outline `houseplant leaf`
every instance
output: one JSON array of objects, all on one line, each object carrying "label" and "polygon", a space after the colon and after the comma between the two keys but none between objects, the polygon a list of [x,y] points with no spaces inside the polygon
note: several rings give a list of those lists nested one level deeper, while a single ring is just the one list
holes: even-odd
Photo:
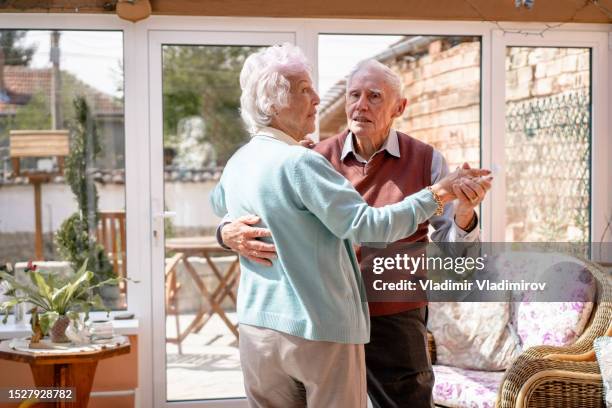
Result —
[{"label": "houseplant leaf", "polygon": [[48,311],[40,314],[39,315],[39,321],[42,332],[46,335],[49,331],[49,330],[53,325],[60,315],[57,312],[53,311]]}]

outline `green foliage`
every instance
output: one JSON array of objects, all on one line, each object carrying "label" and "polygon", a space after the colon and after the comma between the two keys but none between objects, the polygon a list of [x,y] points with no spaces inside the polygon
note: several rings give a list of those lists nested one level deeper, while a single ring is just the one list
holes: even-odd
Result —
[{"label": "green foliage", "polygon": [[40,89],[35,93],[34,93],[28,103],[16,112],[13,124],[12,129],[50,129],[51,125],[51,117],[48,97]]},{"label": "green foliage", "polygon": [[77,200],[78,207],[81,214],[85,219],[95,222],[97,221],[97,210],[98,198],[97,189],[91,173],[88,169],[94,166],[96,157],[101,151],[101,147],[95,121],[94,121],[85,98],[81,96],[77,96],[74,101],[75,111],[76,115],[69,155],[66,159],[66,165],[65,178]]},{"label": "green foliage", "polygon": [[239,146],[248,141],[248,135],[239,116],[239,100],[240,96],[239,73],[247,56],[259,49],[257,47],[221,46],[165,46],[163,50],[163,66],[164,138],[164,147],[177,147],[179,141],[177,137],[177,125],[182,118],[198,115],[203,117],[206,125],[206,137],[216,149],[219,164],[224,164]]},{"label": "green foliage", "polygon": [[0,313],[4,314],[3,323],[7,322],[9,312],[12,307],[21,303],[31,303],[38,309],[41,327],[45,334],[59,316],[67,316],[74,320],[80,311],[85,313],[85,320],[89,319],[89,312],[94,308],[109,311],[104,305],[100,296],[94,293],[96,289],[104,285],[116,285],[124,278],[111,278],[95,283],[94,278],[94,273],[87,269],[86,261],[73,276],[66,279],[60,278],[53,274],[44,274],[35,270],[30,270],[26,272],[31,280],[31,284],[23,284],[18,282],[16,278],[5,272],[0,271],[0,277],[10,284],[11,289],[4,295],[12,299],[0,303]]},{"label": "green foliage", "polygon": [[64,221],[55,235],[55,241],[62,257],[71,263],[73,267],[87,263],[95,273],[93,281],[97,282],[114,277],[113,267],[107,256],[103,246],[95,241],[95,238],[91,237],[88,223],[84,220],[79,212],[73,214]]},{"label": "green foliage", "polygon": [[28,31],[18,30],[0,30],[0,48],[4,54],[5,60],[4,65],[17,65],[26,66],[30,64],[33,55],[36,50],[36,46],[23,46],[21,43],[24,39]]},{"label": "green foliage", "polygon": [[114,276],[113,268],[102,246],[96,240],[98,195],[96,185],[90,170],[93,166],[97,155],[101,152],[101,148],[95,122],[92,117],[85,97],[79,96],[74,99],[74,107],[76,118],[72,134],[70,153],[66,160],[65,178],[77,200],[78,211],[65,220],[56,234],[55,241],[62,256],[71,263],[75,270],[84,263],[89,264],[93,273],[95,282],[101,282]]}]

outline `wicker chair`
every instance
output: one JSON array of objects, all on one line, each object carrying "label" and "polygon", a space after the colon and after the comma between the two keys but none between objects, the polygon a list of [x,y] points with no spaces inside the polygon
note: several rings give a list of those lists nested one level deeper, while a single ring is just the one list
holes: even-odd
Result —
[{"label": "wicker chair", "polygon": [[532,347],[519,356],[506,372],[500,388],[496,405],[499,408],[579,407],[586,408],[604,407],[603,388],[600,372],[593,350],[593,341],[598,337],[612,334],[612,286],[610,272],[593,263],[585,262],[589,270],[597,282],[597,303],[592,314],[590,325],[576,342],[569,346],[563,347],[541,346]]},{"label": "wicker chair", "polygon": [[[599,368],[593,348],[593,341],[598,337],[612,334],[612,277],[610,272],[598,265],[584,261],[597,283],[597,301],[594,307],[588,327],[576,342],[566,347],[538,346],[530,348],[521,354],[506,371],[497,396],[496,408],[548,408],[552,407],[583,408],[605,408],[603,396],[603,386]],[[432,334],[428,332],[428,345],[432,362],[436,362],[436,344]]]}]

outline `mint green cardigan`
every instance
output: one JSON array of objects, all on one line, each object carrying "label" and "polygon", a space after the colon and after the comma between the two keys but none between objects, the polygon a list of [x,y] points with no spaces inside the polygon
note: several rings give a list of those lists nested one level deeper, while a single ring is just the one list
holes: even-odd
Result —
[{"label": "mint green cardigan", "polygon": [[239,285],[237,310],[239,323],[268,328],[310,340],[357,344],[367,343],[369,339],[369,317],[367,301],[352,243],[369,242],[392,242],[412,234],[418,225],[433,215],[437,207],[430,191],[423,190],[408,197],[399,203],[378,208],[368,206],[346,178],[339,174],[322,155],[300,146],[293,146],[272,137],[259,135],[237,151],[227,163],[220,181],[211,194],[212,208],[219,217],[228,214],[233,219],[249,213],[261,216],[261,226],[271,230],[278,257],[270,268],[240,257],[241,275]]}]

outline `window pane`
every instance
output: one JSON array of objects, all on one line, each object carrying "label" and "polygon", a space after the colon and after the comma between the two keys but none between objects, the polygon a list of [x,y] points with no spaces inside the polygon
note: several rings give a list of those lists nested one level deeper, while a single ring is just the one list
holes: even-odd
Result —
[{"label": "window pane", "polygon": [[[2,166],[0,176],[0,265],[11,264],[19,278],[28,260],[45,261],[38,267],[44,272],[67,274],[88,259],[88,266],[98,281],[118,274],[124,276],[126,263],[124,168],[123,38],[121,32],[91,31],[0,30],[0,157]],[[100,291],[108,306],[117,310],[126,306],[126,287],[122,285]]]},{"label": "window pane", "polygon": [[354,65],[365,59],[375,59],[391,68],[402,80],[402,94],[407,100],[407,107],[403,115],[392,124],[394,128],[434,147],[444,156],[449,167],[453,169],[467,161],[471,166],[480,167],[480,37],[422,36],[361,35],[334,35],[319,35],[319,90],[322,101],[320,105],[320,138],[325,139],[345,130],[347,126],[346,114],[344,107],[346,79]]},{"label": "window pane", "polygon": [[[237,338],[233,330],[236,323],[235,293],[238,278],[237,257],[231,253],[207,249],[215,245],[214,233],[220,219],[213,214],[209,204],[209,195],[218,181],[224,165],[232,154],[250,139],[239,114],[240,87],[239,74],[246,57],[260,48],[244,46],[201,46],[165,45],[162,50],[163,68],[164,178],[165,209],[177,215],[167,221],[165,230],[166,264],[166,350],[167,400],[172,401],[244,397],[243,377],[240,367]],[[212,312],[208,299],[214,298],[220,309]],[[226,295],[219,289],[221,280],[229,290]]]},{"label": "window pane", "polygon": [[506,241],[538,242],[542,241],[563,242],[588,242],[590,238],[590,161],[591,150],[590,79],[591,60],[590,48],[508,47],[506,51],[506,131],[505,135],[506,189]]}]

